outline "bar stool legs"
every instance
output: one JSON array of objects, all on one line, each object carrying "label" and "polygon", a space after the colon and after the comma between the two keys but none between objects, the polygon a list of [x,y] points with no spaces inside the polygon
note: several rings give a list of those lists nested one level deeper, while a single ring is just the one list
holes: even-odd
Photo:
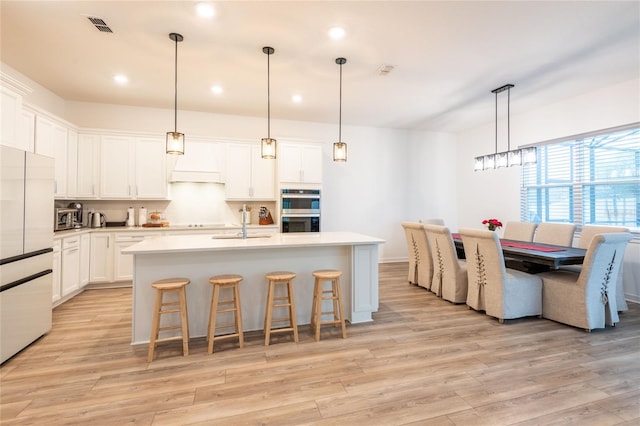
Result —
[{"label": "bar stool legs", "polygon": [[[265,346],[269,345],[271,333],[293,332],[294,340],[298,344],[298,332],[294,296],[292,280],[296,277],[296,273],[282,271],[266,273],[266,277],[269,282],[269,286],[267,298],[267,305],[265,315],[264,331],[265,335]],[[273,318],[273,310],[276,308],[288,308],[289,318]],[[286,285],[287,296],[275,296],[276,288],[277,285]],[[272,322],[288,322],[290,326],[281,328],[272,328]]]},{"label": "bar stool legs", "polygon": [[[313,296],[313,300],[310,326],[315,332],[315,341],[319,341],[321,325],[333,324],[335,326],[340,324],[342,329],[342,337],[346,339],[346,327],[343,313],[342,294],[340,280],[342,273],[338,270],[317,270],[312,273],[315,278]],[[325,300],[332,300],[333,311],[322,312],[322,305]],[[333,320],[322,321],[322,315],[333,314]],[[325,281],[331,281],[331,290],[325,290],[323,285]]]},{"label": "bar stool legs", "polygon": [[[208,345],[208,354],[213,354],[214,341],[238,337],[240,349],[244,347],[242,319],[239,290],[238,286],[243,277],[239,275],[231,274],[226,275],[219,275],[209,278],[209,283],[213,285],[211,304],[207,335]],[[216,324],[217,313],[234,312],[234,324]],[[233,300],[220,301],[220,290],[223,288],[231,288],[233,291]],[[227,329],[234,326],[235,332],[230,334],[215,336],[216,329]]]},{"label": "bar stool legs", "polygon": [[[183,356],[187,356],[189,352],[188,344],[189,340],[188,317],[185,288],[191,281],[186,278],[171,278],[153,282],[152,286],[156,291],[154,315],[153,317],[148,352],[148,363],[153,361],[155,349],[158,343],[169,341],[182,340],[183,346]],[[180,312],[180,324],[169,325],[164,327],[160,327],[161,316],[165,314]],[[181,335],[163,338],[159,338],[159,333],[174,329],[181,329]],[[180,300],[172,302],[164,302],[164,294],[169,292],[177,292]]]}]

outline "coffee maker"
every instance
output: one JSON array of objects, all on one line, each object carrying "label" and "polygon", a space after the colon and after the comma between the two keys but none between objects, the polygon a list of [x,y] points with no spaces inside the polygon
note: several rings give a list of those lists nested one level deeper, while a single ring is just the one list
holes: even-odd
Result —
[{"label": "coffee maker", "polygon": [[68,208],[71,208],[75,210],[75,219],[74,228],[81,228],[85,226],[84,224],[83,217],[83,207],[82,203],[78,202],[73,202],[68,205]]}]

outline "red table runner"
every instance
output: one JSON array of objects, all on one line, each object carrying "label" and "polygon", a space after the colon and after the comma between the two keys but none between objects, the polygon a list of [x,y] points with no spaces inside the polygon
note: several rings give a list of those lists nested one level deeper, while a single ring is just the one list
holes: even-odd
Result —
[{"label": "red table runner", "polygon": [[[525,249],[538,251],[543,252],[552,252],[563,251],[566,249],[559,247],[553,247],[543,246],[533,243],[521,242],[501,240],[501,245],[504,246]],[[456,233],[452,233],[452,239],[461,239],[460,234]]]}]

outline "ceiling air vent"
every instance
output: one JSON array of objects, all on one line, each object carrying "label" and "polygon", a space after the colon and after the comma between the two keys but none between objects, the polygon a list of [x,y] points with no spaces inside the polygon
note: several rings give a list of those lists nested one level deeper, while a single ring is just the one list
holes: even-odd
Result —
[{"label": "ceiling air vent", "polygon": [[95,17],[88,17],[88,18],[91,22],[98,30],[102,32],[113,33],[113,32],[106,23],[103,19]]},{"label": "ceiling air vent", "polygon": [[382,65],[378,68],[377,73],[377,74],[381,76],[385,76],[389,74],[394,68],[394,66],[390,65]]}]

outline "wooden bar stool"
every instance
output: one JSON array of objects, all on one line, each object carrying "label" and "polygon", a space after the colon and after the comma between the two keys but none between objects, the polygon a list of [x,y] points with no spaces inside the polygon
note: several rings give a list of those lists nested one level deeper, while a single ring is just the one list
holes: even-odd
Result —
[{"label": "wooden bar stool", "polygon": [[[208,354],[213,354],[214,341],[238,337],[240,349],[244,347],[242,319],[239,289],[238,285],[243,279],[242,275],[229,274],[224,275],[217,275],[209,278],[209,283],[213,285],[211,304],[207,335],[208,345]],[[234,312],[234,323],[224,324],[216,324],[216,320],[217,314],[225,313],[228,312]],[[232,300],[220,301],[220,290],[224,288],[232,289],[233,296]],[[216,329],[227,329],[234,326],[234,333],[215,336]]]},{"label": "wooden bar stool", "polygon": [[[343,313],[342,294],[340,280],[342,272],[338,270],[317,270],[312,273],[315,278],[312,309],[310,325],[312,329],[315,329],[315,341],[319,341],[321,325],[333,324],[335,326],[340,324],[342,328],[342,337],[346,339],[346,327]],[[333,311],[322,311],[322,306],[324,300],[332,300]],[[322,315],[333,314],[333,320],[322,321]],[[331,290],[324,290],[324,282],[331,281]]]},{"label": "wooden bar stool", "polygon": [[[169,278],[167,279],[159,280],[152,283],[152,287],[156,290],[154,316],[153,316],[149,346],[148,355],[148,362],[152,362],[154,357],[154,352],[158,343],[178,340],[182,340],[183,344],[183,355],[187,357],[189,350],[189,340],[188,317],[185,288],[191,281],[186,278]],[[180,313],[180,324],[176,324],[160,327],[161,315],[171,313]],[[163,338],[159,338],[159,333],[175,329],[182,329],[182,335]],[[164,293],[177,292],[180,300],[171,302],[164,302]]]},{"label": "wooden bar stool", "polygon": [[[265,276],[269,282],[264,328],[265,338],[265,346],[269,346],[270,337],[271,333],[293,332],[294,342],[298,343],[298,334],[295,305],[293,286],[293,280],[296,276],[294,272],[280,271],[267,273]],[[273,318],[273,310],[277,308],[288,308],[289,317]],[[287,296],[275,296],[276,288],[277,285],[286,285]],[[289,323],[288,327],[272,328],[272,322],[280,323],[285,322]]]}]

